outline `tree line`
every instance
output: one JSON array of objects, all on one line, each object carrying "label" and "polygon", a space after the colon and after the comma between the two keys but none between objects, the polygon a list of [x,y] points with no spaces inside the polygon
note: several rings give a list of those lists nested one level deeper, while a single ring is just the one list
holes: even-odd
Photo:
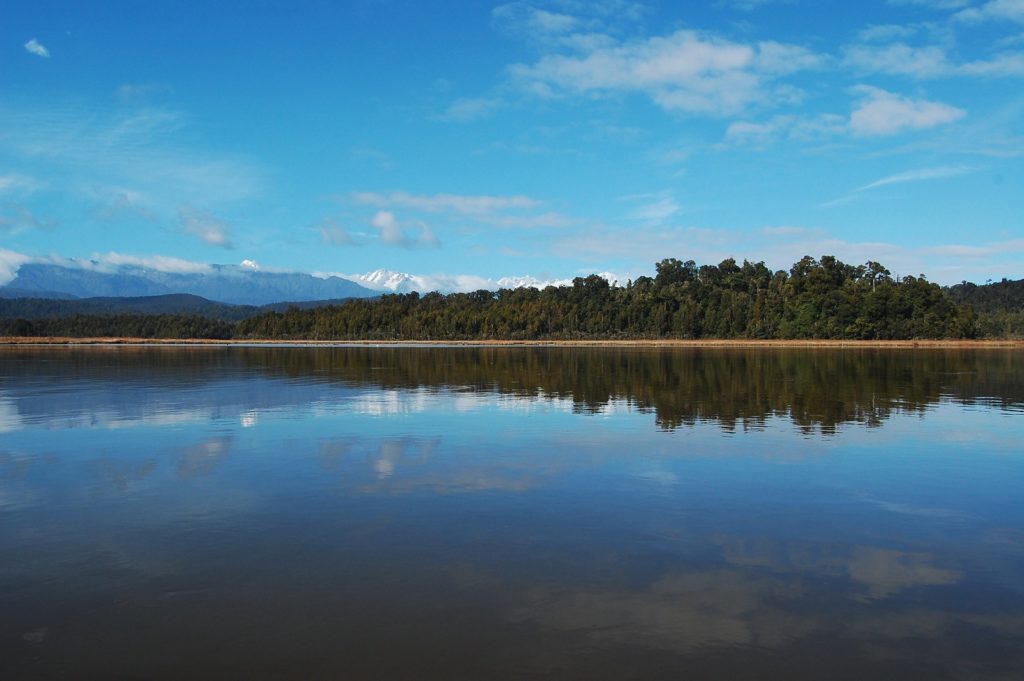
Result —
[{"label": "tree line", "polygon": [[973,301],[988,298],[974,291],[950,292],[920,276],[893,277],[889,270],[875,261],[851,266],[830,255],[815,259],[807,255],[787,270],[772,271],[763,264],[727,259],[715,266],[669,258],[656,264],[656,277],[643,276],[617,287],[598,275],[576,278],[571,286],[486,290],[464,293],[391,294],[309,309],[292,307],[283,312],[271,311],[232,323],[185,315],[86,315],[50,320],[2,320],[0,330],[5,335],[118,336],[200,338],[344,340],[537,340],[699,338],[772,339],[858,339],[871,340],[1021,336],[1022,296],[1002,296],[1015,308],[977,311]]},{"label": "tree line", "polygon": [[656,277],[641,277],[616,287],[598,275],[576,278],[571,286],[511,289],[448,294],[396,294],[368,300],[353,300],[342,306],[259,315],[239,322],[236,332],[237,337],[388,340],[397,339],[449,340],[464,339],[645,339],[649,338],[854,339],[975,338],[978,319],[970,306],[957,306],[941,288],[921,277],[894,278],[885,267],[875,262],[853,267],[827,255],[819,260],[805,256],[788,271],[770,271],[764,264],[726,260],[715,266],[669,258],[656,264]]}]

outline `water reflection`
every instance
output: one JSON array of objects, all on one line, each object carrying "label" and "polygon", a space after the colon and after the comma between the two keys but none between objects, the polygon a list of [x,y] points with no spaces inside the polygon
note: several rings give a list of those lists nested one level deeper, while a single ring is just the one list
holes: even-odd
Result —
[{"label": "water reflection", "polygon": [[658,351],[526,349],[18,348],[0,355],[0,678],[619,679],[1011,679],[1024,667],[1024,457],[1020,457],[1024,380],[1019,353],[954,351]]},{"label": "water reflection", "polygon": [[[1024,357],[1015,350],[866,350],[844,349],[735,350],[717,349],[652,350],[527,348],[234,348],[6,348],[0,351],[0,370],[10,388],[0,394],[0,432],[35,423],[58,427],[114,427],[142,423],[166,425],[232,417],[251,427],[261,411],[316,405],[328,409],[342,400],[353,399],[348,408],[380,417],[424,409],[429,393],[448,389],[463,397],[460,408],[475,409],[480,394],[492,393],[514,397],[510,404],[521,405],[537,400],[566,401],[577,413],[608,414],[619,405],[654,414],[657,427],[668,430],[710,421],[729,431],[763,429],[768,418],[784,415],[806,432],[833,433],[846,423],[876,427],[896,413],[923,413],[942,400],[1024,413]],[[59,394],[39,386],[50,379],[63,382]],[[245,391],[238,390],[239,379],[245,379]]]}]

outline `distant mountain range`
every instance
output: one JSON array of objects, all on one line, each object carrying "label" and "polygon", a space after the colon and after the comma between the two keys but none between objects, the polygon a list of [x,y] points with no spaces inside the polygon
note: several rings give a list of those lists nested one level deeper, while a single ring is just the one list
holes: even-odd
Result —
[{"label": "distant mountain range", "polygon": [[213,301],[238,305],[262,306],[272,303],[314,301],[377,296],[378,293],[347,279],[335,276],[323,278],[303,273],[282,273],[261,271],[252,267],[231,265],[209,265],[187,272],[169,272],[133,265],[125,265],[112,269],[66,266],[44,263],[26,263],[19,268],[13,280],[0,289],[0,298],[31,296],[37,298],[86,298],[99,297],[114,298],[162,296],[172,294],[189,294]]},{"label": "distant mountain range", "polygon": [[[259,306],[280,302],[301,302],[377,296],[381,293],[401,293],[438,291],[443,293],[489,289],[572,285],[569,279],[544,280],[529,276],[505,277],[497,280],[469,275],[418,275],[381,269],[363,274],[326,275],[320,276],[297,272],[271,272],[260,270],[254,262],[246,261],[239,265],[194,265],[186,271],[168,271],[136,264],[114,265],[98,262],[60,264],[39,262],[22,263],[13,279],[0,288],[0,298],[29,298],[49,299],[146,297],[186,294],[228,304]],[[614,275],[602,274],[612,282]]]}]

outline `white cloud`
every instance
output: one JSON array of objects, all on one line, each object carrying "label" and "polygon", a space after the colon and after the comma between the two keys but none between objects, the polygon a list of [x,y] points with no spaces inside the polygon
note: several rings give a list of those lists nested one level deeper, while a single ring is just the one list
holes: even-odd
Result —
[{"label": "white cloud", "polygon": [[113,252],[102,254],[93,253],[88,261],[71,261],[55,260],[54,263],[66,266],[79,266],[88,269],[99,269],[103,271],[111,271],[123,267],[136,267],[170,273],[203,273],[211,271],[211,265],[168,256],[159,255],[144,257],[135,256]]},{"label": "white cloud", "polygon": [[197,237],[208,244],[228,249],[233,248],[230,238],[230,230],[228,225],[211,214],[186,205],[178,206],[178,213],[181,229],[186,233]]},{"label": "white cloud", "polygon": [[462,122],[480,119],[491,115],[501,107],[502,99],[495,97],[476,97],[474,98],[461,98],[450,104],[440,117],[443,120]]},{"label": "white cloud", "polygon": [[511,2],[494,8],[491,13],[493,23],[499,28],[513,35],[521,37],[535,39],[539,37],[554,34],[564,34],[583,28],[585,21],[579,17],[558,12],[549,11],[526,2]]},{"label": "white cloud", "polygon": [[779,77],[800,71],[819,68],[826,62],[824,58],[801,47],[773,42],[742,44],[690,30],[680,30],[665,37],[654,37],[595,48],[580,55],[548,54],[531,65],[519,64],[509,67],[510,76],[525,92],[544,97],[568,95],[599,95],[613,93],[642,93],[664,109],[691,113],[717,115],[734,114],[756,104],[769,105],[793,99],[794,89],[775,82]]},{"label": "white cloud", "polygon": [[35,38],[33,38],[24,44],[24,47],[26,51],[34,55],[44,58],[50,58],[50,51]]},{"label": "white cloud", "polygon": [[32,261],[31,257],[20,253],[0,248],[0,285],[5,285],[13,279],[21,265]]},{"label": "white cloud", "polygon": [[405,236],[398,224],[394,214],[387,211],[378,211],[374,216],[371,222],[372,226],[379,230],[381,240],[385,243],[395,245],[401,245],[405,243]]},{"label": "white cloud", "polygon": [[954,122],[962,118],[967,114],[964,110],[938,102],[919,99],[915,100],[877,88],[869,86],[857,86],[854,91],[863,96],[863,100],[850,116],[850,129],[855,135],[866,137],[892,135],[907,131],[922,130]]},{"label": "white cloud", "polygon": [[978,23],[993,20],[1006,20],[1024,24],[1024,0],[990,0],[979,7],[972,7],[964,9],[957,13],[953,18],[966,23]]},{"label": "white cloud", "polygon": [[385,244],[410,248],[414,247],[435,248],[440,247],[440,242],[428,225],[422,223],[414,225],[401,225],[391,211],[381,210],[372,217],[371,224],[379,233],[380,240]]}]

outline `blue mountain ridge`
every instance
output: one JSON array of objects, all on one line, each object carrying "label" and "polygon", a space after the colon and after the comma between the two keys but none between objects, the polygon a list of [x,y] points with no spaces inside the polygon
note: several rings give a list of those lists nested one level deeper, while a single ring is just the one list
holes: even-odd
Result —
[{"label": "blue mountain ridge", "polygon": [[190,294],[214,301],[238,305],[260,306],[282,302],[301,302],[334,299],[374,297],[380,294],[352,281],[338,277],[319,278],[305,273],[266,272],[236,265],[211,265],[202,271],[185,273],[167,272],[136,266],[122,266],[113,271],[107,271],[42,263],[30,263],[20,266],[14,279],[0,289],[0,297],[19,297],[52,298],[57,296],[82,298],[143,297],[173,294]]}]

